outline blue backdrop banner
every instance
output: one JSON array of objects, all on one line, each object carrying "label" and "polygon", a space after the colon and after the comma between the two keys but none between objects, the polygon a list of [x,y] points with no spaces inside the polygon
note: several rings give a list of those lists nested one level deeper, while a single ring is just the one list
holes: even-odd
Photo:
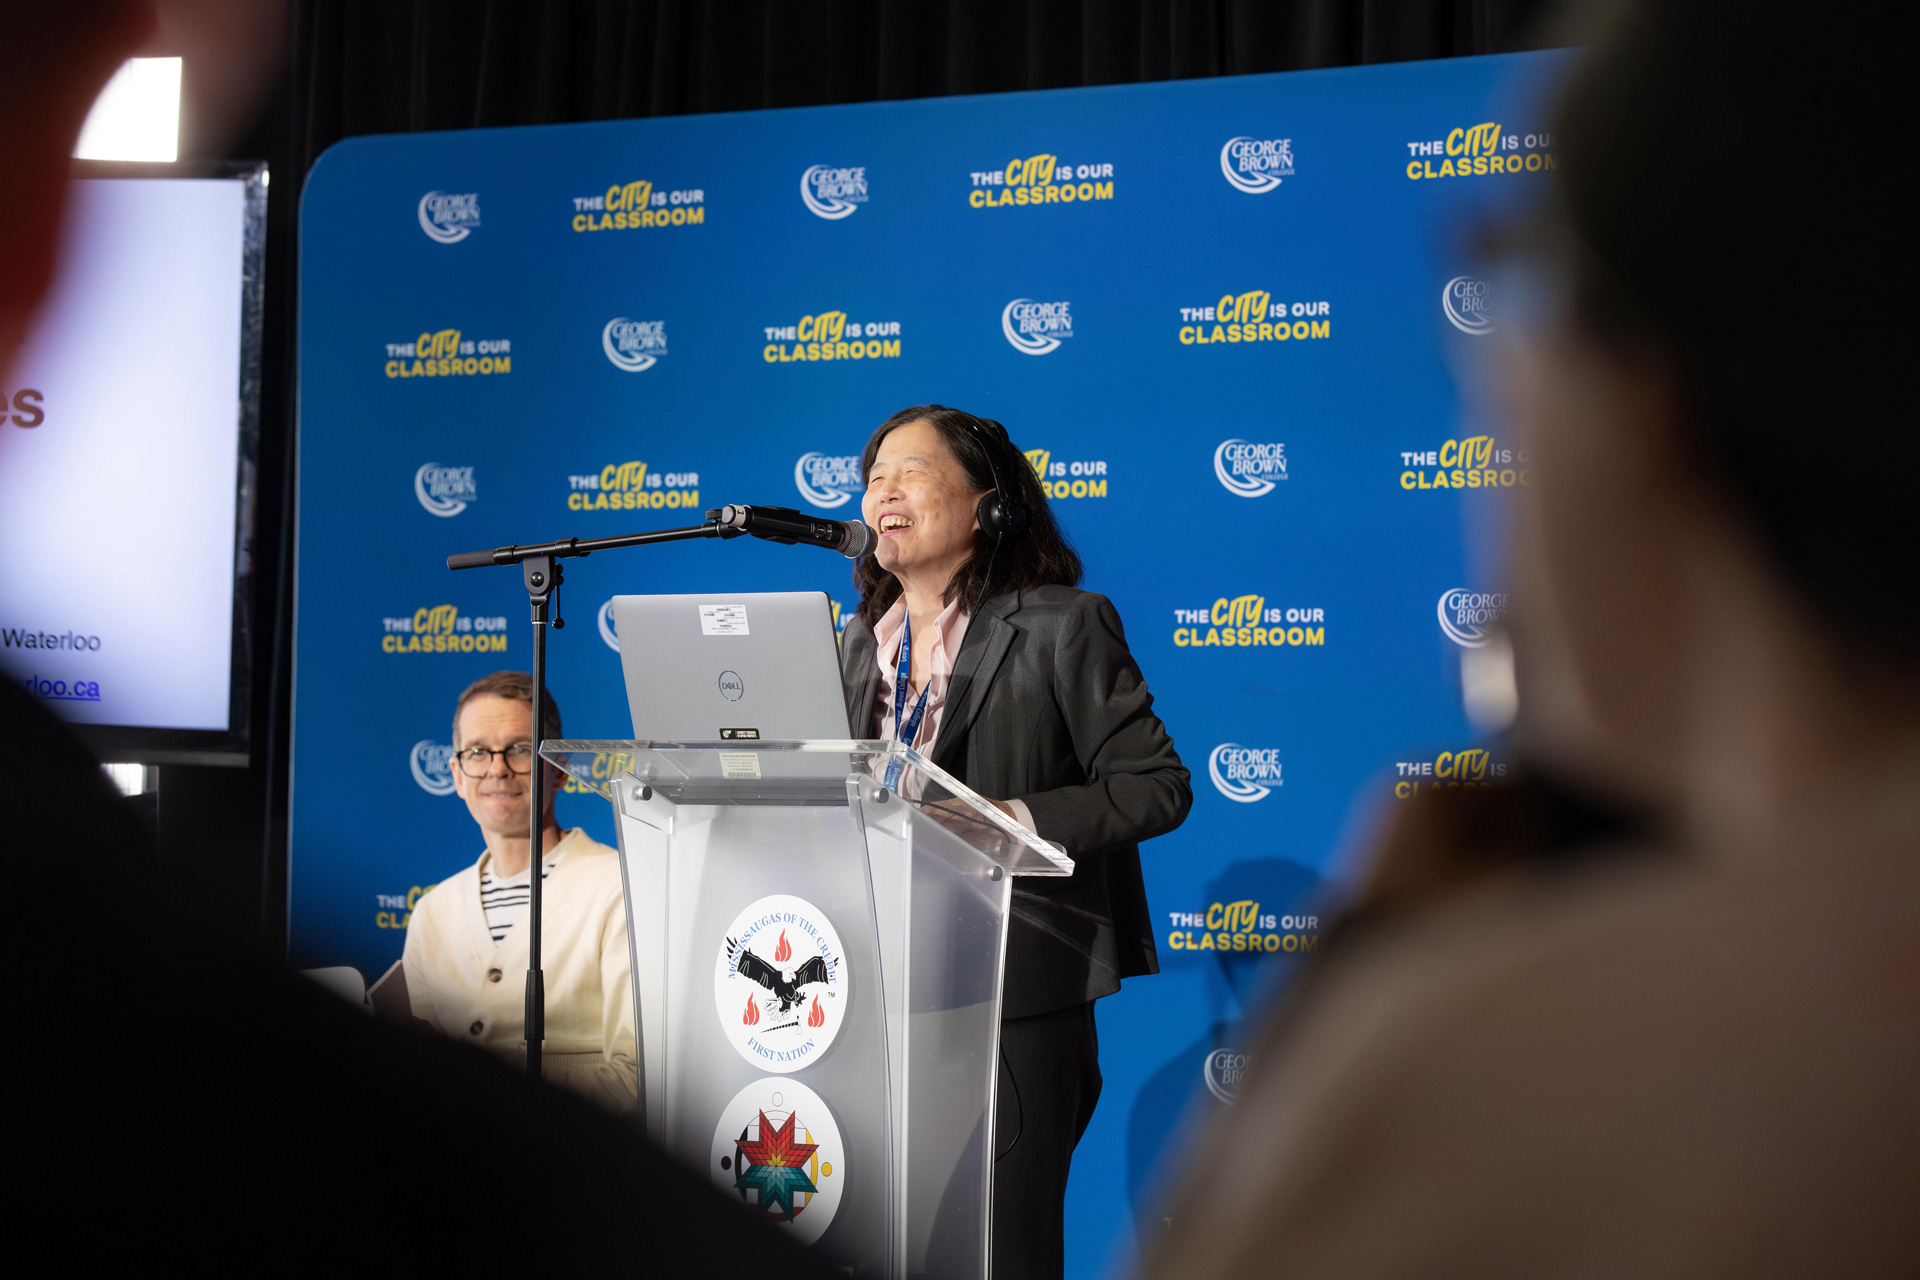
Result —
[{"label": "blue backdrop banner", "polygon": [[[1110,596],[1195,784],[1192,817],[1142,850],[1163,968],[1099,1005],[1104,1095],[1075,1162],[1068,1210],[1070,1274],[1091,1276],[1126,1258],[1152,1228],[1152,1169],[1237,1088],[1244,1004],[1318,947],[1320,903],[1343,848],[1392,797],[1500,771],[1461,713],[1460,663],[1505,603],[1465,548],[1528,473],[1526,459],[1464,409],[1452,373],[1501,321],[1496,301],[1453,246],[1469,209],[1536,190],[1555,161],[1542,114],[1513,105],[1559,61],[1542,54],[1148,85],[612,123],[355,139],[330,149],[310,175],[302,217],[298,601],[291,835],[291,948],[299,965],[351,964],[376,977],[398,957],[413,902],[482,849],[448,771],[453,700],[478,675],[530,665],[526,599],[516,571],[447,572],[452,550],[697,523],[704,508],[740,501],[857,517],[865,435],[894,409],[934,400],[1002,420],[1041,478],[1098,591]],[[820,589],[852,613],[847,562],[829,552],[741,539],[612,552],[570,565],[549,677],[571,738],[631,733],[607,602],[615,593]],[[613,842],[606,803],[570,789],[560,819]]]}]

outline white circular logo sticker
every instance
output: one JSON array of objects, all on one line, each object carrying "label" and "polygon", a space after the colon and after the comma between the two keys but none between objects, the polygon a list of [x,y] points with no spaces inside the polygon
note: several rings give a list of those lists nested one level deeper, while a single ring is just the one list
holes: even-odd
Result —
[{"label": "white circular logo sticker", "polygon": [[1260,497],[1274,490],[1277,481],[1287,479],[1287,463],[1284,454],[1284,443],[1256,443],[1234,438],[1223,442],[1214,453],[1214,465],[1217,478],[1228,491],[1244,498]]},{"label": "white circular logo sticker", "polygon": [[1443,288],[1442,300],[1444,313],[1449,322],[1460,331],[1475,336],[1483,336],[1493,332],[1495,327],[1490,305],[1489,288],[1486,281],[1468,276],[1458,276],[1448,281]]},{"label": "white circular logo sticker", "polygon": [[838,169],[825,165],[812,165],[803,174],[799,185],[805,207],[817,216],[829,220],[840,220],[852,215],[869,197],[865,166]]},{"label": "white circular logo sticker", "polygon": [[839,507],[865,490],[865,485],[860,476],[860,457],[856,455],[828,456],[814,450],[802,455],[796,464],[794,474],[795,484],[802,496],[811,504],[829,509]]},{"label": "white circular logo sticker", "polygon": [[1224,177],[1235,188],[1248,194],[1261,194],[1282,186],[1283,177],[1294,175],[1294,161],[1290,138],[1261,140],[1245,136],[1237,136],[1227,141],[1220,152],[1220,164]]},{"label": "white circular logo sticker", "polygon": [[606,645],[617,653],[621,651],[615,622],[612,610],[614,600],[610,597],[600,609],[598,615],[598,627],[600,635]]},{"label": "white circular logo sticker", "polygon": [[718,1187],[735,1192],[746,1206],[802,1245],[811,1245],[824,1233],[838,1210],[846,1178],[845,1150],[836,1122],[820,1096],[791,1078],[771,1077],[746,1086],[727,1104],[716,1127],[709,1170]]},{"label": "white circular logo sticker", "polygon": [[455,781],[452,775],[453,747],[449,744],[438,744],[429,738],[415,743],[410,752],[409,761],[412,777],[422,789],[435,796],[447,796],[455,793]]},{"label": "white circular logo sticker", "polygon": [[1228,799],[1244,803],[1256,802],[1271,794],[1272,788],[1282,785],[1282,762],[1278,761],[1279,750],[1272,748],[1248,748],[1232,742],[1220,744],[1210,753],[1208,763],[1209,776],[1219,792]]},{"label": "white circular logo sticker", "polygon": [[1472,592],[1465,588],[1452,588],[1442,595],[1437,606],[1438,620],[1444,634],[1456,644],[1469,649],[1479,649],[1489,644],[1492,638],[1491,626],[1505,618],[1508,605],[1508,594],[1500,592]]},{"label": "white circular logo sticker", "polygon": [[602,342],[605,355],[617,368],[629,372],[643,372],[655,366],[659,357],[667,353],[664,321],[635,321],[623,316],[612,318],[603,328]]},{"label": "white circular logo sticker", "polygon": [[1048,354],[1061,347],[1060,337],[1071,337],[1070,303],[1038,303],[1026,298],[1016,298],[1003,308],[1002,320],[1003,334],[1015,349],[1030,356]]},{"label": "white circular logo sticker", "polygon": [[477,193],[449,194],[435,190],[424,194],[417,205],[417,215],[422,231],[435,241],[444,244],[458,243],[469,236],[471,229],[481,224]]},{"label": "white circular logo sticker", "polygon": [[717,1015],[723,1031],[742,1057],[761,1069],[785,1074],[804,1068],[822,1056],[832,1044],[846,1015],[848,990],[845,956],[836,931],[821,911],[803,899],[788,895],[769,895],[754,902],[735,917],[718,952],[714,984]]},{"label": "white circular logo sticker", "polygon": [[430,514],[445,518],[456,516],[466,509],[469,501],[478,500],[473,467],[450,467],[430,462],[417,469],[414,484],[417,500]]},{"label": "white circular logo sticker", "polygon": [[1227,1048],[1215,1049],[1203,1062],[1203,1078],[1208,1091],[1221,1103],[1233,1105],[1238,1102],[1240,1089],[1251,1064],[1250,1055]]}]

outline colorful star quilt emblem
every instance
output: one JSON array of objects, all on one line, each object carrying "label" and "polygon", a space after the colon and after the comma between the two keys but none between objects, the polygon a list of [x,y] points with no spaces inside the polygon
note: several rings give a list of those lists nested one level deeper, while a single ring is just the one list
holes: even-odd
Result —
[{"label": "colorful star quilt emblem", "polygon": [[[794,1204],[794,1196],[815,1193],[819,1190],[808,1174],[806,1167],[819,1145],[795,1140],[797,1116],[791,1113],[777,1129],[768,1119],[764,1111],[759,1111],[759,1139],[735,1139],[739,1161],[735,1187],[743,1193],[750,1189],[756,1191],[760,1208],[782,1221],[792,1220],[799,1211]],[[784,1212],[774,1213],[776,1206]]]}]

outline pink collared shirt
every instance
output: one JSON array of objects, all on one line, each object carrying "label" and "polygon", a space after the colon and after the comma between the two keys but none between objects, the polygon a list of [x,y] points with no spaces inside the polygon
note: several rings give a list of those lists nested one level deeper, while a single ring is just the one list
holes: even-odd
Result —
[{"label": "pink collared shirt", "polygon": [[[926,710],[910,746],[928,758],[937,740],[951,675],[961,650],[970,619],[958,600],[946,606],[934,621],[935,633]],[[881,706],[880,737],[892,741],[896,733],[895,685],[902,633],[907,619],[904,595],[882,617],[874,629],[877,662],[881,672],[880,691]],[[1005,802],[1018,822],[1035,831],[1031,811],[1020,798],[1008,798]],[[909,716],[920,691],[910,688],[908,694]]]},{"label": "pink collared shirt", "polygon": [[[911,746],[923,755],[930,755],[942,719],[946,691],[971,617],[957,600],[947,605],[936,618],[926,709]],[[904,596],[900,597],[875,626],[876,655],[881,674],[881,706],[880,737],[891,741],[896,735],[895,685],[901,640],[907,617]],[[919,689],[909,688],[908,709],[918,700]]]}]

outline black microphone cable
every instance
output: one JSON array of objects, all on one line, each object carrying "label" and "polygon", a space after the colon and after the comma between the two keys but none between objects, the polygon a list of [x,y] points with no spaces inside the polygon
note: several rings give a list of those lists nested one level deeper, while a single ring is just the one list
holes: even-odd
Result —
[{"label": "black microphone cable", "polygon": [[1017,1144],[1024,1131],[1024,1109],[1023,1102],[1013,1070],[1002,1045],[999,1052],[1001,1063],[1005,1068],[1008,1081],[1012,1089],[1016,1105],[1017,1127],[1013,1138],[1004,1149],[995,1154],[994,1159],[996,1163],[1012,1151]]}]

